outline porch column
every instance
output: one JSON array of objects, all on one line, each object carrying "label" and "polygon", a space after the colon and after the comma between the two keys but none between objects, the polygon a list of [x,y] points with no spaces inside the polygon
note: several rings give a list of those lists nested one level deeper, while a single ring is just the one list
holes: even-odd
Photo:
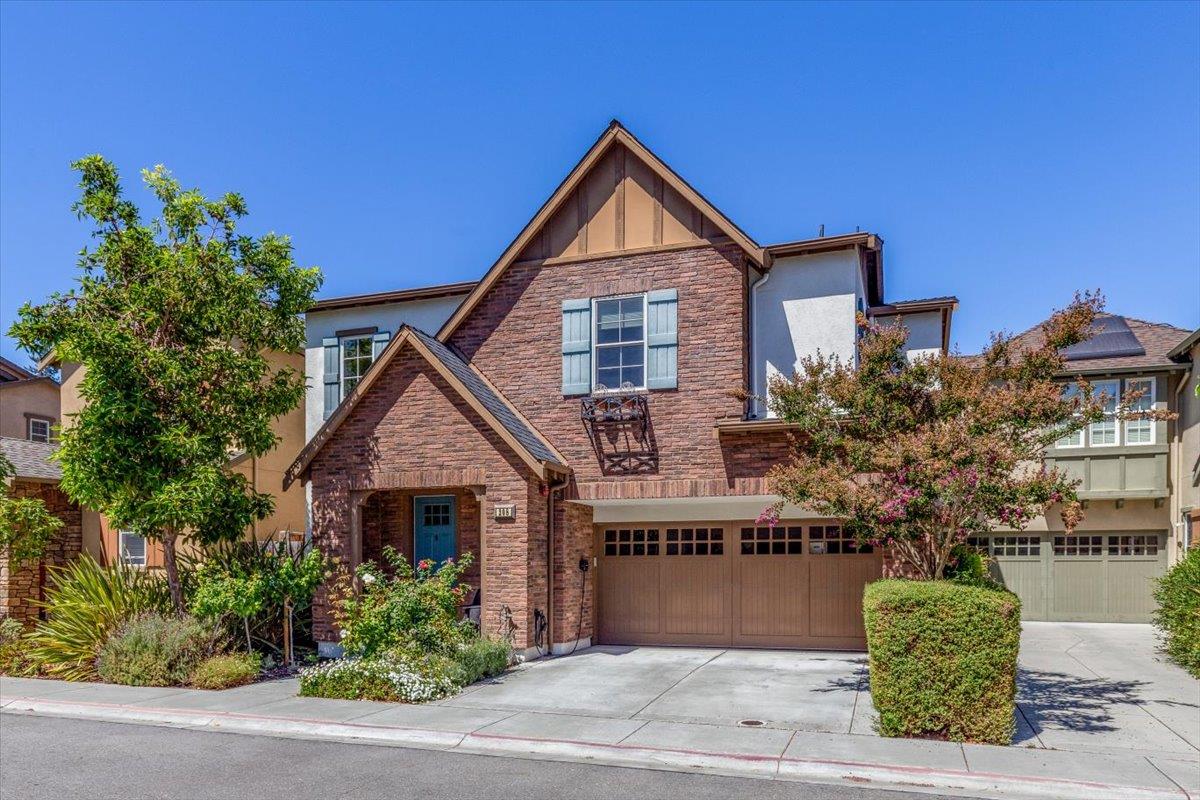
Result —
[{"label": "porch column", "polygon": [[363,561],[363,536],[362,509],[368,499],[374,494],[375,490],[352,491],[350,501],[350,535],[348,561],[348,566],[352,574]]}]

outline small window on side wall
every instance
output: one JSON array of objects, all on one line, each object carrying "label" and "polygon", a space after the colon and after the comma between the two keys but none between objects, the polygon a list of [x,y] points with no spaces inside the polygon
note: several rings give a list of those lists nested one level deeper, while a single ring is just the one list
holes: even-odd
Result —
[{"label": "small window on side wall", "polygon": [[50,442],[51,436],[51,423],[49,419],[33,418],[28,419],[28,439],[35,442],[46,443]]},{"label": "small window on side wall", "polygon": [[118,541],[120,562],[126,565],[144,567],[146,563],[146,541],[144,537],[128,531],[120,531]]}]

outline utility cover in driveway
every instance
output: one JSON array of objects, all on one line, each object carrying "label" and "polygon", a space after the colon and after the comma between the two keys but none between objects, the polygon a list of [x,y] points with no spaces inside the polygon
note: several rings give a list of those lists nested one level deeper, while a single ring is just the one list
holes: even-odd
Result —
[{"label": "utility cover in driveway", "polygon": [[841,650],[866,649],[861,609],[863,586],[882,575],[882,557],[868,546],[861,550],[837,523],[782,522],[772,528],[751,523],[687,522],[604,525],[596,527],[597,577],[597,635],[600,643],[806,648]]}]

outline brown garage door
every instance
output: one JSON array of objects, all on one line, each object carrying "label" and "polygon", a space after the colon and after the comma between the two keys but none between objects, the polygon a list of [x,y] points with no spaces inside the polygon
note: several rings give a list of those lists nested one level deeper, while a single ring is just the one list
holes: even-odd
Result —
[{"label": "brown garage door", "polygon": [[747,523],[713,522],[686,522],[607,525],[596,526],[597,580],[597,639],[603,644],[656,644],[838,649],[862,649],[865,645],[861,608],[863,586],[881,575],[882,557],[868,547],[863,551],[833,522],[782,522],[773,528]]}]

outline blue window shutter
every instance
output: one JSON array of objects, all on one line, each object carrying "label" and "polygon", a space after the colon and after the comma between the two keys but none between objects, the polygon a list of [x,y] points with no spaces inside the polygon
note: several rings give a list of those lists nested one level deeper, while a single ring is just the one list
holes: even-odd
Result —
[{"label": "blue window shutter", "polygon": [[390,332],[384,331],[373,334],[372,361],[376,360],[386,347],[390,339]]},{"label": "blue window shutter", "polygon": [[678,308],[677,289],[655,290],[647,293],[647,389],[664,389],[677,388],[678,328]]},{"label": "blue window shutter", "polygon": [[322,340],[324,352],[324,368],[323,381],[324,385],[323,410],[323,418],[328,418],[340,402],[340,346],[339,339],[335,337],[329,337]]},{"label": "blue window shutter", "polygon": [[562,305],[562,390],[564,395],[588,394],[591,390],[591,302],[589,298],[570,300],[563,300]]}]

